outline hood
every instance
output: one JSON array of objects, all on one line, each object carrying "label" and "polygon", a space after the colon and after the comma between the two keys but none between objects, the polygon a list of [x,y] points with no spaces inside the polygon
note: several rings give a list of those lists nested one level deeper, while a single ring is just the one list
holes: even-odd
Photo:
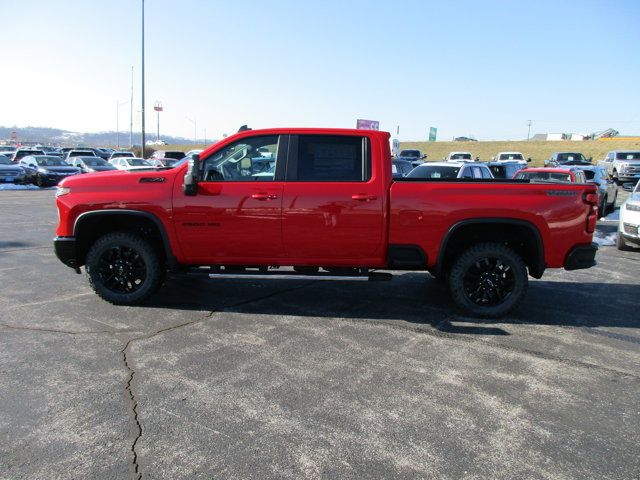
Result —
[{"label": "hood", "polygon": [[11,173],[20,174],[24,172],[23,168],[17,165],[8,165],[0,164],[0,172],[5,173]]},{"label": "hood", "polygon": [[[182,178],[186,171],[186,165],[184,168],[160,170],[153,169],[129,171],[119,170],[96,172],[90,174],[69,176],[63,179],[59,186],[71,188],[72,191],[86,191],[108,193],[112,199],[122,197],[123,200],[131,196],[131,192],[138,192],[142,188],[149,190],[173,188],[174,180],[177,176]],[[143,180],[150,177],[152,181]],[[163,180],[158,181],[161,177]]]}]

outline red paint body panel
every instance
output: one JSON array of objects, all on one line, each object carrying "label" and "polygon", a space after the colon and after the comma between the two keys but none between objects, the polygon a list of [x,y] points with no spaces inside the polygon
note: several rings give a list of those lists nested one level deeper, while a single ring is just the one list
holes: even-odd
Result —
[{"label": "red paint body panel", "polygon": [[[197,196],[186,196],[181,188],[187,165],[169,170],[95,173],[65,179],[60,186],[70,188],[71,193],[57,198],[60,219],[56,232],[61,238],[74,236],[74,223],[81,213],[97,210],[139,210],[155,215],[166,231],[171,250],[178,262],[187,265],[243,264],[248,265],[294,265],[386,267],[388,244],[419,245],[427,255],[429,268],[435,266],[443,240],[450,229],[460,221],[483,218],[517,219],[528,222],[537,229],[543,242],[546,267],[562,267],[572,247],[591,244],[592,234],[586,231],[587,216],[594,208],[583,201],[584,193],[595,193],[595,186],[579,184],[467,183],[392,181],[389,136],[387,132],[333,129],[271,129],[240,132],[211,146],[200,155],[203,159],[241,138],[262,135],[305,134],[363,136],[369,137],[372,164],[370,181],[364,182],[200,182]],[[139,183],[142,177],[164,178],[163,182]]]}]

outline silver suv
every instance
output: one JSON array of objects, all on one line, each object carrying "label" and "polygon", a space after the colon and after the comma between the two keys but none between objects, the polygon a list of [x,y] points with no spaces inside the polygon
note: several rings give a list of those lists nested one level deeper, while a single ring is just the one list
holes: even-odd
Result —
[{"label": "silver suv", "polygon": [[609,151],[605,157],[599,164],[607,169],[607,172],[614,181],[619,185],[626,182],[637,182],[640,178],[640,151],[623,150]]}]

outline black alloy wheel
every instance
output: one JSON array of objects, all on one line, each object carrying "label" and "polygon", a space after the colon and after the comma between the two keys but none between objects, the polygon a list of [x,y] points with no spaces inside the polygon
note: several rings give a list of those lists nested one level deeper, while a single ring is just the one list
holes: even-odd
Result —
[{"label": "black alloy wheel", "polygon": [[526,266],[520,255],[508,246],[498,243],[482,243],[470,247],[459,255],[452,267],[449,276],[449,287],[453,298],[457,305],[474,316],[483,317],[501,317],[516,307],[523,300],[528,284],[528,275]]},{"label": "black alloy wheel", "polygon": [[127,232],[113,232],[105,235],[97,240],[89,250],[86,260],[86,269],[90,284],[96,293],[105,300],[111,303],[122,305],[133,305],[141,302],[157,291],[162,284],[166,271],[164,263],[155,247],[150,243],[136,234]]}]

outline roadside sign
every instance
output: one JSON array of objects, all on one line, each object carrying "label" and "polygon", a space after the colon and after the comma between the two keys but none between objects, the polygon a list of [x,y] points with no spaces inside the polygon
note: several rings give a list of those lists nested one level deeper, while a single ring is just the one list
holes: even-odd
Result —
[{"label": "roadside sign", "polygon": [[429,143],[430,142],[436,141],[437,132],[437,128],[435,127],[430,127],[428,139]]},{"label": "roadside sign", "polygon": [[356,128],[358,129],[375,130],[379,130],[379,121],[367,120],[362,119],[358,119]]}]

